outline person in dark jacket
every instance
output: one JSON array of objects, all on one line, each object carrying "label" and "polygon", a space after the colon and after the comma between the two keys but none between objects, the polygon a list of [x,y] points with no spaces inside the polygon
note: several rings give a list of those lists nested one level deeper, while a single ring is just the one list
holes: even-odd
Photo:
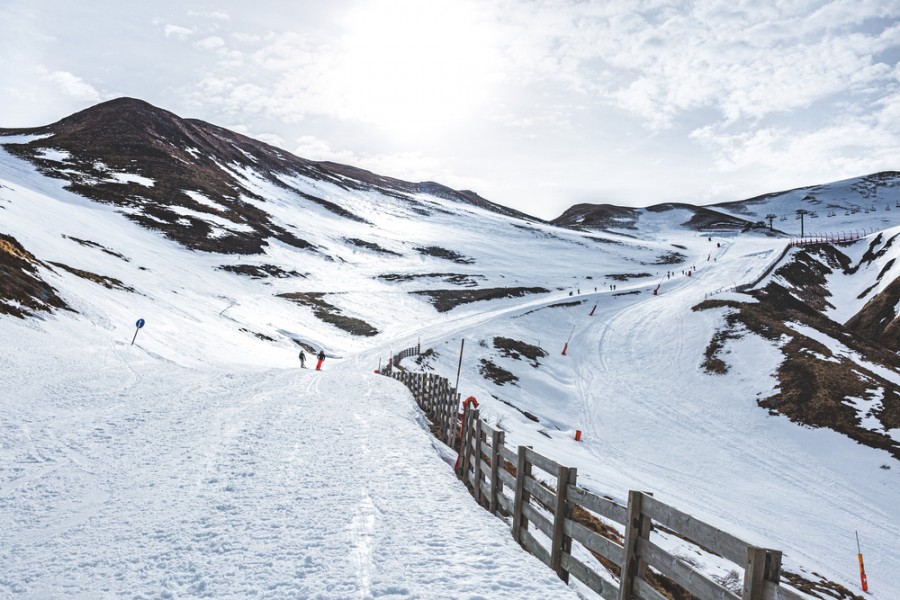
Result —
[{"label": "person in dark jacket", "polygon": [[303,350],[301,350],[299,354],[299,359],[301,363],[301,368],[306,368],[305,366],[306,356]]},{"label": "person in dark jacket", "polygon": [[326,357],[324,351],[325,350],[320,350],[320,351],[317,356],[318,361],[317,363],[316,370],[321,370],[322,365]]}]

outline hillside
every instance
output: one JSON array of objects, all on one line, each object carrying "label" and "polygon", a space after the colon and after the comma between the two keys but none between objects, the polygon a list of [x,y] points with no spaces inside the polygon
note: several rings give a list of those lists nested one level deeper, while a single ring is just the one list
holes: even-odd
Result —
[{"label": "hillside", "polygon": [[[571,228],[547,223],[437,184],[400,182],[346,166],[311,162],[209,124],[186,120],[137,100],[103,104],[46,127],[3,132],[0,142],[0,390],[0,428],[10,441],[0,449],[0,591],[15,597],[85,596],[95,589],[152,596],[241,596],[264,589],[274,596],[408,596],[565,597],[570,592],[504,535],[501,521],[487,521],[443,467],[455,454],[429,437],[406,389],[371,372],[393,352],[420,343],[427,353],[400,366],[456,378],[461,343],[465,340],[459,389],[478,398],[485,417],[505,431],[510,445],[528,445],[578,470],[580,485],[618,500],[640,488],[754,544],[785,550],[785,572],[805,578],[818,597],[851,597],[856,584],[854,530],[860,532],[874,598],[891,598],[899,591],[900,366],[897,361],[897,223],[889,222],[900,191],[890,173],[715,207],[663,204],[645,209],[610,209],[597,221],[573,206]],[[770,214],[791,214],[814,201],[829,205],[846,200],[847,212],[815,221],[875,232],[854,243],[789,248],[786,234],[744,228]],[[325,372],[299,371],[297,350],[326,351]],[[850,203],[865,196],[879,209],[853,211]],[[449,567],[457,577],[432,575]]]}]

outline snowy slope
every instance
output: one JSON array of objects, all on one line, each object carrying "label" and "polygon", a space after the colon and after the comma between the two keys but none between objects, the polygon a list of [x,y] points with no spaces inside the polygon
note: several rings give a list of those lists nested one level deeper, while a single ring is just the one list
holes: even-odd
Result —
[{"label": "snowy slope", "polygon": [[[460,341],[466,339],[460,390],[478,397],[487,418],[505,428],[510,444],[526,444],[578,470],[580,484],[619,499],[638,488],[751,542],[785,551],[787,569],[856,589],[854,529],[860,532],[874,598],[894,598],[900,591],[900,482],[895,458],[827,429],[809,429],[760,408],[756,401],[777,391],[782,344],[751,334],[724,341],[720,354],[732,367],[723,375],[702,368],[706,350],[725,324],[728,309],[692,310],[707,298],[754,302],[749,296],[721,291],[755,281],[783,255],[788,239],[752,233],[712,237],[681,227],[689,211],[662,211],[621,233],[573,231],[464,202],[433,187],[395,189],[348,179],[269,170],[251,160],[217,163],[241,190],[240,205],[260,211],[252,225],[212,206],[224,201],[198,189],[184,189],[186,201],[164,205],[93,202],[65,188],[69,183],[0,148],[0,234],[12,237],[39,262],[35,270],[74,310],[39,314],[25,321],[0,313],[0,508],[0,593],[20,598],[111,595],[243,597],[253,592],[278,597],[566,597],[567,589],[513,544],[502,523],[486,516],[456,483],[403,387],[370,373],[389,353],[421,342],[437,353],[423,365],[455,380]],[[244,227],[293,232],[310,247],[269,237],[256,254],[203,252],[134,218],[136,212],[186,219],[176,226],[213,238]],[[834,308],[826,314],[842,323],[897,277],[894,246],[850,276],[836,273],[827,280]],[[323,374],[298,370],[297,344],[329,354]],[[151,186],[137,162],[132,170],[116,167],[107,185]],[[322,319],[322,300],[333,316],[358,319],[378,333],[364,336]],[[41,154],[46,162],[77,171],[85,167],[50,144]],[[532,361],[496,345],[502,337],[545,351]],[[855,215],[857,228],[884,229],[884,209]],[[490,289],[502,292],[444,310],[439,303]],[[844,250],[853,262],[863,260],[872,238]],[[519,379],[502,385],[491,382],[491,364]],[[86,272],[123,284],[115,290],[82,276]],[[148,322],[131,346],[137,317]],[[885,205],[897,190],[877,188]],[[841,340],[819,338],[839,354]],[[2,144],[34,139],[2,137]]]}]

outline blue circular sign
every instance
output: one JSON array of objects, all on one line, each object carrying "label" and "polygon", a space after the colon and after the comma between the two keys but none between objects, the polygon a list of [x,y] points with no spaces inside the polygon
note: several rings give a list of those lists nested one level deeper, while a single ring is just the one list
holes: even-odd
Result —
[{"label": "blue circular sign", "polygon": [[136,327],[139,329],[144,327],[145,323],[144,319],[140,318],[136,323]]}]

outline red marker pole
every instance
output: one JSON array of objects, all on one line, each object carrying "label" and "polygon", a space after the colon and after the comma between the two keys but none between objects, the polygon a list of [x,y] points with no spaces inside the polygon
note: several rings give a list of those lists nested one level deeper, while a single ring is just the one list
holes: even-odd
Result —
[{"label": "red marker pole", "polygon": [[562,351],[562,355],[566,355],[567,354],[567,350],[568,344],[574,332],[575,326],[573,325],[572,331],[569,336],[564,345],[564,347]]},{"label": "red marker pole", "polygon": [[862,590],[865,592],[868,592],[867,576],[866,575],[864,566],[863,557],[860,547],[859,542],[858,532],[855,532],[857,541],[858,551],[858,559],[860,571],[860,577]]}]

